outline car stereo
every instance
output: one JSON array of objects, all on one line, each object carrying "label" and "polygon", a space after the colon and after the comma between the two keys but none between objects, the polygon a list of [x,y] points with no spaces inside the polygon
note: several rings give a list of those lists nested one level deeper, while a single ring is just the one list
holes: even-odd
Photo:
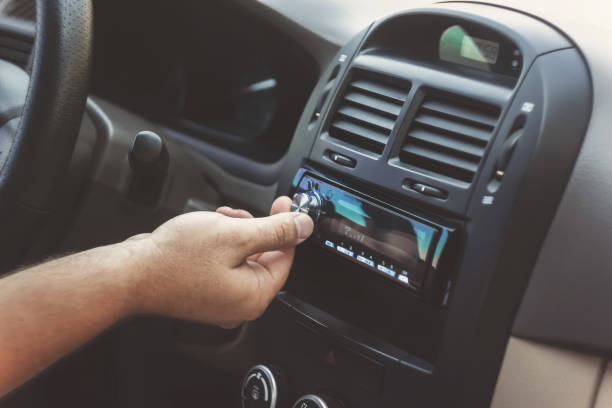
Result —
[{"label": "car stereo", "polygon": [[422,293],[437,269],[453,230],[401,210],[305,169],[301,169],[294,180],[292,193],[293,197],[292,211],[308,213],[315,222],[315,229],[310,239],[314,243],[332,252],[417,293]]}]

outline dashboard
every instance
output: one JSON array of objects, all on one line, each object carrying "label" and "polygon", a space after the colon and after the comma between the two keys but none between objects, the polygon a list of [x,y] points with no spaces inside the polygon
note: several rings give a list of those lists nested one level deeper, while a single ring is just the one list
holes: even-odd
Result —
[{"label": "dashboard", "polygon": [[536,19],[516,12],[482,5],[447,5],[398,13],[378,21],[343,47],[322,77],[302,117],[288,154],[278,192],[295,194],[296,207],[313,214],[318,223],[310,244],[299,249],[293,271],[276,309],[263,317],[262,356],[288,371],[296,388],[336,395],[349,406],[486,406],[490,401],[516,311],[581,146],[591,113],[592,93],[590,73],[581,54],[562,33]]},{"label": "dashboard", "polygon": [[[612,351],[612,330],[608,321],[611,256],[607,246],[612,241],[609,118],[612,101],[612,58],[601,46],[601,38],[610,37],[608,5],[587,1],[584,6],[529,1],[471,2],[278,0],[203,2],[184,0],[179,7],[158,2],[106,0],[96,2],[96,59],[85,131],[98,134],[88,181],[57,250],[70,251],[111,242],[155,227],[160,222],[184,211],[205,210],[229,203],[262,215],[276,195],[290,195],[294,210],[310,214],[316,225],[313,237],[298,248],[289,280],[261,319],[236,331],[208,336],[190,326],[198,336],[176,340],[182,353],[233,374],[234,407],[299,408],[549,406],[583,408],[605,406],[612,377],[608,357]],[[163,136],[171,159],[167,179],[158,188],[154,205],[143,206],[130,199],[130,169],[126,158],[133,135],[148,128]],[[0,56],[27,67],[33,26],[0,19]]]}]

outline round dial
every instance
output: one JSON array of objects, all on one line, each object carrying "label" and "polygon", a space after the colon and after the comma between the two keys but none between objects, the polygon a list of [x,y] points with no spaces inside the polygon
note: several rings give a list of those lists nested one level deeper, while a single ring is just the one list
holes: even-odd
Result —
[{"label": "round dial", "polygon": [[316,221],[321,211],[323,201],[320,196],[318,192],[312,190],[307,192],[297,193],[293,196],[293,199],[291,209],[292,212],[299,212],[304,213],[308,215]]},{"label": "round dial", "polygon": [[344,408],[343,405],[333,398],[328,396],[322,395],[309,394],[299,398],[293,406],[293,408]]},{"label": "round dial", "polygon": [[263,365],[258,365],[251,368],[247,373],[243,382],[242,389],[242,408],[277,408],[278,394],[277,381],[271,369]]}]

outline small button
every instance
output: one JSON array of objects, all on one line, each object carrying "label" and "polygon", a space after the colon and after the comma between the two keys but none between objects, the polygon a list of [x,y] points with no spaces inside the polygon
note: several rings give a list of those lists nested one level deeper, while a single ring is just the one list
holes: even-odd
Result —
[{"label": "small button", "polygon": [[331,160],[340,165],[347,167],[354,168],[356,165],[356,160],[340,154],[331,152],[329,156]]},{"label": "small button", "polygon": [[414,183],[411,188],[411,189],[420,193],[424,195],[433,197],[441,199],[445,199],[448,197],[448,193],[442,190],[425,184],[419,183]]}]

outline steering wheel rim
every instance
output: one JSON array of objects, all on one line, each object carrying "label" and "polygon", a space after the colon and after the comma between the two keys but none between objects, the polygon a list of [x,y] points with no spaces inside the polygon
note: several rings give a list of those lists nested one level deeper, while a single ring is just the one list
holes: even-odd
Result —
[{"label": "steering wheel rim", "polygon": [[[40,230],[51,213],[56,192],[68,167],[77,138],[87,98],[91,68],[93,41],[93,13],[91,0],[37,0],[37,27],[32,60],[31,73],[19,119],[3,123],[2,132],[6,148],[0,153],[0,184],[0,261],[0,273],[13,266],[22,259],[35,235]],[[0,94],[0,99],[7,96]]]}]

